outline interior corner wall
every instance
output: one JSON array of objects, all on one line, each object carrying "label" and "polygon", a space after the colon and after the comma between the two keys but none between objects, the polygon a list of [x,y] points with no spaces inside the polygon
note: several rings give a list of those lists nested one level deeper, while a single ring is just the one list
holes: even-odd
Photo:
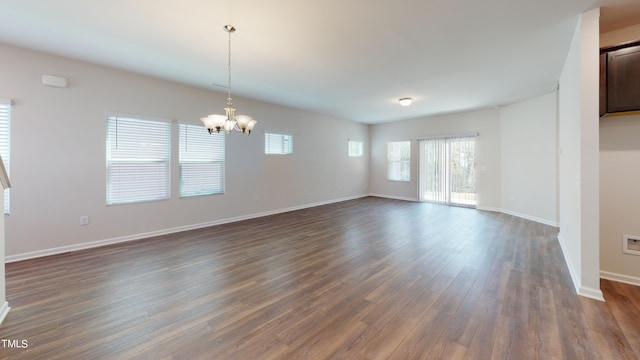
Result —
[{"label": "interior corner wall", "polygon": [[[500,121],[499,110],[495,109],[473,111],[401,121],[383,124],[371,125],[370,134],[371,143],[370,168],[370,187],[372,195],[417,201],[418,163],[418,145],[416,139],[422,136],[476,132],[480,134],[476,140],[477,196],[478,208],[482,208],[494,210],[500,208]],[[387,181],[387,143],[391,141],[404,141],[411,140],[411,155],[410,182]]]},{"label": "interior corner wall", "polygon": [[599,8],[581,14],[560,78],[559,103],[559,205],[560,231],[559,240],[577,292],[584,296],[602,300],[602,294],[600,290],[599,259],[599,79]]},{"label": "interior corner wall", "polygon": [[557,199],[557,94],[555,92],[523,101],[502,108],[500,112],[501,136],[501,204],[503,212],[553,226],[558,226]]},{"label": "interior corner wall", "polygon": [[[0,66],[3,70],[0,83],[0,97],[12,99],[11,150],[11,214],[6,219],[6,256],[12,261],[205,226],[366,196],[369,192],[369,154],[359,157],[348,157],[348,139],[363,141],[365,149],[369,147],[369,129],[367,125],[234,96],[239,112],[256,117],[258,126],[250,136],[235,133],[227,136],[225,172],[226,194],[183,198],[178,197],[178,175],[177,136],[173,137],[171,170],[171,200],[106,207],[106,171],[105,158],[106,114],[115,113],[172,120],[175,135],[178,122],[199,124],[202,116],[222,109],[226,101],[226,94],[6,45],[0,44]],[[294,155],[264,155],[264,131],[289,134],[294,136]],[[65,77],[69,85],[65,88],[43,86],[40,81],[43,73]],[[80,216],[90,216],[89,225],[80,226]]]},{"label": "interior corner wall", "polygon": [[637,205],[640,201],[640,192],[638,186],[640,179],[640,114],[629,116],[615,116],[602,118],[600,125],[600,179],[601,183],[600,196],[600,260],[602,277],[633,284],[640,285],[640,256],[623,252],[623,238],[625,234],[640,239],[640,209]]}]

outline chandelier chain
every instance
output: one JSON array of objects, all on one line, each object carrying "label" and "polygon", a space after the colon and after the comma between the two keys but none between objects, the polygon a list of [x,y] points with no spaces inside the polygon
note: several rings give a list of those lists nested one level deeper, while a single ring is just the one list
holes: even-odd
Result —
[{"label": "chandelier chain", "polygon": [[231,96],[231,32],[233,31],[228,31],[228,97],[227,101],[229,105],[230,104],[232,103]]}]

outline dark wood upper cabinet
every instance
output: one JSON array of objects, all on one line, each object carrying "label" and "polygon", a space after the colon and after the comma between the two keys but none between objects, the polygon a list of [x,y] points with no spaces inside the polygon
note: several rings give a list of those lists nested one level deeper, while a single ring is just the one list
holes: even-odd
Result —
[{"label": "dark wood upper cabinet", "polygon": [[601,50],[600,63],[600,115],[622,112],[635,111],[640,111],[640,43],[636,42],[630,44]]}]

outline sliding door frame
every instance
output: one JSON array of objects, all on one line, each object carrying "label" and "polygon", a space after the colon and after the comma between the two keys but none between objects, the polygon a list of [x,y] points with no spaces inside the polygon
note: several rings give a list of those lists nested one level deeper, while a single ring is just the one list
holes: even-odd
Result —
[{"label": "sliding door frame", "polygon": [[[473,170],[473,185],[475,189],[476,176],[475,171],[475,139],[479,133],[463,133],[457,134],[429,136],[425,136],[417,138],[419,146],[418,167],[418,199],[422,202],[430,202],[455,206],[474,207],[478,204],[475,190],[473,199],[465,202],[458,200],[452,201],[452,163],[451,144],[470,138],[473,138],[473,157],[471,166]],[[427,172],[430,167],[439,174],[433,174],[433,180],[439,184],[434,185],[440,190],[431,192],[435,195],[430,198],[426,196],[427,192]],[[431,157],[432,161],[440,163],[427,165],[427,146],[433,146]]]}]

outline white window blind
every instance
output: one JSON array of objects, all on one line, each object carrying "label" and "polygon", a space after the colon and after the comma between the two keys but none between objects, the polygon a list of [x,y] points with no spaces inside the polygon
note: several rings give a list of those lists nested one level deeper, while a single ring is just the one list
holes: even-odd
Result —
[{"label": "white window blind", "polygon": [[120,116],[108,116],[107,123],[106,159],[107,167],[107,205],[162,200],[170,198],[170,154],[171,124],[167,121],[160,121]]},{"label": "white window blind", "polygon": [[[0,156],[1,156],[8,175],[10,174],[10,129],[11,107],[11,101],[7,99],[0,99]],[[10,214],[10,189],[4,189],[4,214]]]},{"label": "white window blind", "polygon": [[468,135],[448,136],[419,139],[420,151],[420,166],[419,195],[421,201],[455,205],[476,206],[475,159],[475,134]]},{"label": "white window blind", "polygon": [[180,124],[179,129],[179,153],[180,175],[180,187],[179,192],[181,197],[197,196],[224,193],[225,143],[225,132],[209,134],[202,126],[184,124]]},{"label": "white window blind", "polygon": [[393,181],[410,181],[410,163],[411,141],[403,141],[399,142],[388,142],[388,164],[387,179]]},{"label": "white window blind", "polygon": [[279,134],[269,133],[265,133],[265,154],[293,154],[293,137],[290,135]]},{"label": "white window blind", "polygon": [[350,157],[358,157],[363,156],[363,142],[359,141],[348,140],[348,153]]}]

